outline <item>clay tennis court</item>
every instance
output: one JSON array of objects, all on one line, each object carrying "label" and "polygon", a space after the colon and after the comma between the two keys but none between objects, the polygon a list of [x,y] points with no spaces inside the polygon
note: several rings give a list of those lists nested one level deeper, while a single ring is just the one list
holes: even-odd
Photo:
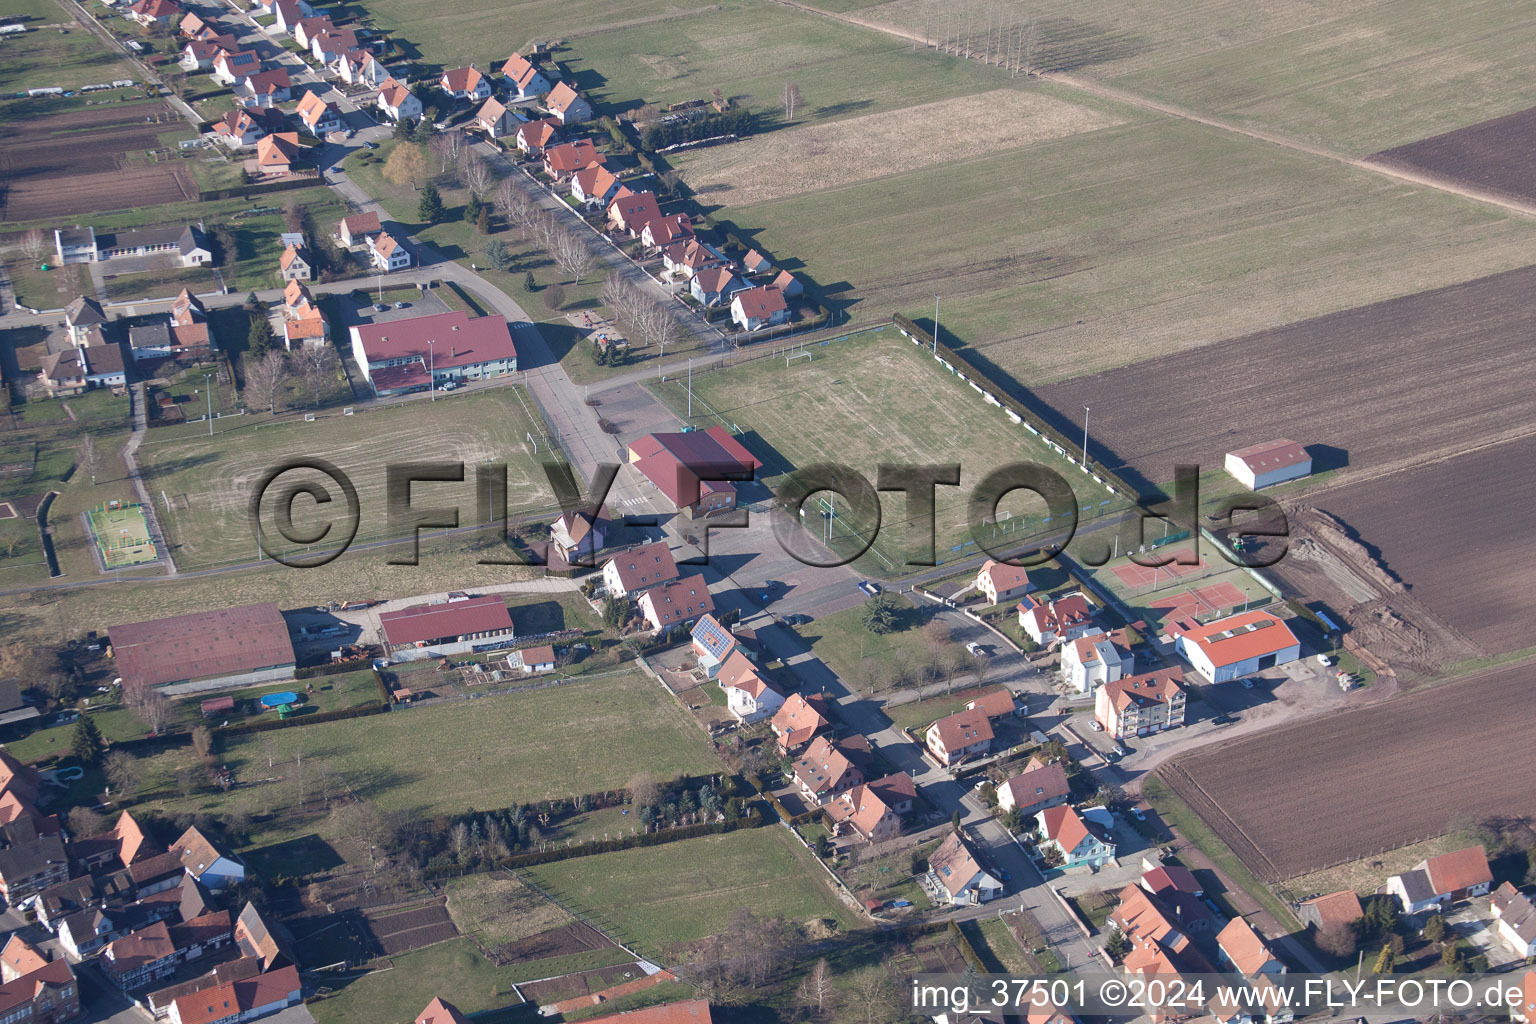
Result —
[{"label": "clay tennis court", "polygon": [[1112,571],[1125,587],[1134,590],[1149,586],[1160,580],[1164,581],[1170,578],[1207,572],[1209,567],[1203,555],[1197,564],[1182,564],[1194,556],[1193,548],[1185,547],[1172,552],[1173,561],[1166,565],[1155,568],[1129,563],[1112,567]]},{"label": "clay tennis court", "polygon": [[1204,617],[1223,614],[1248,602],[1248,598],[1240,589],[1230,582],[1223,581],[1211,585],[1151,599],[1145,602],[1145,607],[1165,612],[1160,617],[1165,622],[1179,618]]}]

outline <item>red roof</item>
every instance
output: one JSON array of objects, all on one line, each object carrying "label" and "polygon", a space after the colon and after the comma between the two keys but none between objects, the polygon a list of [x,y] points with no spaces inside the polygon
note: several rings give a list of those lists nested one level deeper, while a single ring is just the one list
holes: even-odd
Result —
[{"label": "red roof", "polygon": [[610,217],[616,217],[618,221],[627,231],[639,231],[651,220],[660,216],[656,197],[653,192],[643,191],[616,198],[610,204],[609,209]]},{"label": "red roof", "polygon": [[353,215],[343,219],[342,223],[346,228],[348,234],[353,237],[381,232],[383,230],[377,212],[368,212]]},{"label": "red roof", "polygon": [[1293,441],[1286,439],[1276,439],[1235,450],[1227,454],[1240,459],[1254,474],[1261,474],[1309,461],[1309,457],[1304,447]]},{"label": "red roof", "polygon": [[1198,625],[1181,630],[1186,639],[1198,645],[1213,665],[1219,667],[1237,664],[1269,654],[1279,652],[1298,645],[1298,641],[1289,628],[1271,613],[1260,610],[1234,615],[1202,626]]},{"label": "red roof", "polygon": [[604,163],[606,157],[597,153],[594,145],[589,140],[581,139],[551,147],[545,151],[544,158],[547,168],[553,173],[559,174],[576,171],[591,165]]},{"label": "red roof", "polygon": [[45,987],[60,987],[72,984],[75,980],[73,970],[67,961],[61,957],[47,963],[39,968],[0,985],[0,1013],[6,1014],[34,1001]]},{"label": "red roof", "polygon": [[1218,945],[1239,972],[1246,976],[1257,974],[1274,956],[1264,940],[1247,921],[1240,917],[1235,917],[1224,927],[1217,937]]},{"label": "red roof", "polygon": [[568,83],[562,81],[556,84],[547,96],[547,105],[550,110],[562,113],[566,112],[580,96]]},{"label": "red roof", "polygon": [[206,1024],[257,1008],[286,1000],[302,990],[296,966],[288,966],[277,970],[261,974],[254,978],[237,981],[179,996],[173,1001],[181,1024]]},{"label": "red roof", "polygon": [[712,611],[714,606],[712,598],[702,575],[696,575],[676,580],[646,591],[640,598],[642,608],[648,607],[660,627],[665,627],[681,623]]},{"label": "red roof", "polygon": [[682,433],[660,433],[647,435],[630,444],[629,452],[636,469],[653,482],[673,504],[681,508],[695,504],[703,494],[734,491],[726,477],[749,478],[763,464],[755,458],[720,425],[705,430]]},{"label": "red roof", "polygon": [[446,91],[455,92],[471,92],[477,87],[483,76],[478,70],[472,67],[463,67],[450,70],[444,72],[441,79]]},{"label": "red roof", "polygon": [[440,370],[500,360],[515,361],[517,355],[507,322],[499,316],[488,316],[471,319],[463,310],[363,325],[352,328],[370,362],[382,362],[416,357]]},{"label": "red roof", "polygon": [[991,582],[995,591],[1001,593],[1029,585],[1029,577],[1025,568],[988,559],[981,568],[979,577],[984,576]]},{"label": "red roof", "polygon": [[740,303],[743,315],[750,319],[767,319],[774,313],[788,309],[780,288],[773,286],[761,286],[737,293],[732,303]]},{"label": "red roof", "polygon": [[1133,704],[1141,706],[1168,702],[1183,689],[1180,685],[1183,675],[1182,669],[1174,667],[1128,677],[1103,684],[1103,691],[1116,711],[1121,711]]},{"label": "red roof", "polygon": [[455,1005],[444,1000],[440,997],[435,997],[416,1019],[414,1024],[468,1024],[468,1020]]},{"label": "red roof", "polygon": [[1436,894],[1456,893],[1480,884],[1491,884],[1492,878],[1484,848],[1480,845],[1428,858],[1423,865]]},{"label": "red roof", "polygon": [[1041,764],[1033,759],[1030,766],[1025,772],[1008,780],[1004,785],[1011,793],[1015,807],[1028,808],[1046,802],[1066,797],[1070,791],[1070,785],[1064,770],[1060,763]]},{"label": "red roof", "polygon": [[587,1024],[712,1024],[709,1002],[703,999],[696,999],[618,1013],[596,1018],[588,1018]]},{"label": "red roof", "polygon": [[292,665],[295,658],[287,627],[276,604],[270,602],[113,626],[108,633],[118,670],[128,685],[152,685],[245,672],[263,668]]},{"label": "red roof", "polygon": [[650,544],[629,547],[613,555],[604,566],[605,573],[608,564],[613,564],[621,585],[627,593],[676,579],[680,576],[666,541],[658,541]]},{"label": "red roof", "polygon": [[983,743],[990,743],[995,735],[986,713],[979,710],[964,710],[936,721],[930,728],[936,735],[946,754],[952,754],[959,750]]},{"label": "red roof", "polygon": [[512,630],[511,617],[504,600],[494,594],[466,600],[419,606],[383,613],[378,617],[388,643],[397,645],[431,641],[474,634]]}]

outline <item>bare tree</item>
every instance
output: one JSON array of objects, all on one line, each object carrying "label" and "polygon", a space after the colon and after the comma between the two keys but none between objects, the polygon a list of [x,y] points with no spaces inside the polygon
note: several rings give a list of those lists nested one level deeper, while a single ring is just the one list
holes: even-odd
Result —
[{"label": "bare tree", "polygon": [[115,750],[107,754],[103,763],[103,768],[106,779],[112,793],[118,800],[132,799],[137,793],[140,785],[140,778],[136,758],[127,752]]},{"label": "bare tree", "polygon": [[85,430],[82,434],[79,450],[81,465],[90,473],[93,486],[97,481],[96,454],[94,438],[89,430]]},{"label": "bare tree", "polygon": [[497,180],[495,171],[491,164],[477,153],[466,150],[460,177],[462,182],[477,199],[483,200],[488,197]]},{"label": "bare tree", "polygon": [[570,231],[559,231],[551,237],[550,254],[562,271],[572,276],[574,284],[579,286],[583,278],[591,271],[596,258],[585,238]]},{"label": "bare tree", "polygon": [[1027,76],[1033,72],[1035,63],[1041,40],[1041,35],[1038,24],[1032,17],[1021,25],[1015,63],[1015,75],[1022,73]]},{"label": "bare tree", "polygon": [[789,83],[784,86],[782,94],[782,102],[785,112],[786,120],[793,120],[797,111],[802,105],[801,95],[797,85],[793,83]]},{"label": "bare tree", "polygon": [[651,774],[643,772],[632,777],[626,787],[636,808],[655,805],[660,800],[660,788]]},{"label": "bare tree", "polygon": [[271,734],[267,734],[262,737],[260,748],[260,756],[267,761],[269,770],[275,767],[275,762],[278,752],[278,747],[275,739]]},{"label": "bare tree", "polygon": [[41,229],[32,229],[23,234],[18,244],[24,256],[30,261],[34,263],[41,259],[47,250],[47,237]]},{"label": "bare tree", "polygon": [[826,1015],[831,1009],[836,994],[832,981],[832,975],[827,960],[822,957],[812,968],[802,981],[797,991],[797,995],[799,1003],[813,1014],[819,1016]]},{"label": "bare tree", "polygon": [[205,725],[199,725],[191,731],[191,740],[194,751],[200,759],[206,760],[211,756],[213,748],[213,734]]},{"label": "bare tree", "polygon": [[298,373],[310,386],[315,407],[320,407],[322,388],[327,380],[335,375],[337,363],[335,352],[331,345],[322,343],[314,345],[303,345],[293,355],[293,362]]},{"label": "bare tree", "polygon": [[154,687],[140,686],[124,687],[124,701],[152,734],[159,735],[170,722],[172,718],[173,706],[167,697]]},{"label": "bare tree", "polygon": [[526,189],[519,187],[511,178],[501,179],[492,197],[493,208],[503,216],[509,224],[518,230],[520,237],[526,238],[539,208],[536,200]]},{"label": "bare tree", "polygon": [[257,362],[245,367],[245,387],[247,394],[253,398],[256,406],[267,405],[270,413],[275,415],[275,405],[288,379],[288,369],[286,356],[281,350],[273,349]]},{"label": "bare tree", "polygon": [[455,141],[458,133],[444,133],[432,136],[428,144],[428,151],[438,174],[445,173],[456,166],[457,154]]}]

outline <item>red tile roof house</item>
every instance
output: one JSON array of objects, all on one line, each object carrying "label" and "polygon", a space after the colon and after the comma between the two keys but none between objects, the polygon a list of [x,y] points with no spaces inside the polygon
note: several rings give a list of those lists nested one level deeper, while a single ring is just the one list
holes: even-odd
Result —
[{"label": "red tile roof house", "polygon": [[588,508],[564,513],[550,526],[550,543],[568,564],[592,565],[597,552],[603,548],[605,543],[605,523],[600,509]]},{"label": "red tile roof house", "polygon": [[1400,900],[1405,913],[1414,914],[1487,894],[1491,886],[1492,878],[1483,847],[1480,845],[1426,859],[1409,871],[1388,878],[1386,892]]},{"label": "red tile roof house", "polygon": [[548,93],[552,86],[547,77],[532,63],[522,56],[514,53],[502,66],[501,74],[507,78],[510,87],[518,99],[528,99]]},{"label": "red tile roof house", "polygon": [[1332,928],[1348,927],[1363,916],[1363,909],[1357,895],[1352,890],[1343,890],[1302,901],[1297,906],[1296,916],[1301,923],[1319,932]]},{"label": "red tile roof house", "polygon": [[805,746],[831,724],[826,716],[827,705],[824,696],[815,693],[808,697],[797,693],[788,697],[783,705],[774,716],[770,724],[781,753],[792,754]]},{"label": "red tile roof house", "polygon": [[980,569],[974,584],[977,590],[987,598],[988,606],[1019,599],[1034,588],[1029,579],[1026,569],[988,559]]},{"label": "red tile roof house", "polygon": [[1243,918],[1235,917],[1218,933],[1217,940],[1220,966],[1234,970],[1248,978],[1253,978],[1261,974],[1276,976],[1286,974],[1287,967],[1273,952],[1258,932]]},{"label": "red tile roof house", "polygon": [[242,50],[233,52],[225,51],[215,58],[212,65],[212,77],[221,84],[232,86],[249,75],[259,73],[262,69],[262,62],[255,50]]},{"label": "red tile roof house", "polygon": [[631,237],[637,237],[649,222],[660,217],[658,202],[654,193],[649,190],[617,197],[609,203],[607,214],[607,222],[610,230],[621,230]]},{"label": "red tile roof house", "polygon": [[1047,596],[1026,596],[1018,606],[1020,626],[1035,643],[1045,646],[1059,640],[1069,640],[1094,632],[1103,631],[1093,622],[1093,610],[1084,596],[1078,592],[1052,600]]},{"label": "red tile roof house", "polygon": [[380,234],[383,230],[378,214],[373,212],[350,215],[338,223],[337,239],[345,246],[350,247],[364,244],[367,238]]},{"label": "red tile roof house", "polygon": [[416,1018],[414,1024],[468,1024],[468,1020],[455,1005],[444,1000],[437,996]]},{"label": "red tile roof house", "polygon": [[1304,448],[1292,440],[1278,439],[1227,452],[1225,458],[1225,470],[1252,491],[1309,475],[1312,468],[1312,460]]},{"label": "red tile roof house", "polygon": [[966,701],[965,710],[980,710],[990,721],[1023,715],[1023,710],[1014,694],[1005,687],[999,687],[979,697]]},{"label": "red tile roof house", "polygon": [[[21,971],[6,963],[0,978],[0,1018],[12,1024],[58,1024],[75,1019],[80,1013],[79,987],[72,966],[63,958],[48,960],[34,950]],[[13,937],[12,944],[21,941]]]},{"label": "red tile roof house", "polygon": [[413,660],[435,655],[467,654],[477,649],[490,649],[500,643],[510,643],[514,638],[513,622],[504,599],[496,595],[486,595],[465,600],[422,605],[381,613],[379,618],[386,649],[395,656]]},{"label": "red tile roof house", "polygon": [[441,89],[456,101],[480,102],[490,98],[492,91],[489,79],[472,65],[446,70],[441,75],[438,83]]},{"label": "red tile roof house", "polygon": [[696,301],[707,307],[716,306],[729,301],[734,294],[749,286],[740,281],[728,267],[711,267],[698,271],[692,278],[690,284],[690,293]]},{"label": "red tile roof house", "polygon": [[270,135],[258,141],[256,158],[258,170],[265,175],[283,176],[289,174],[300,159],[302,151],[299,144],[297,133],[283,132]]},{"label": "red tile roof house", "polygon": [[904,773],[895,774],[857,786],[841,794],[824,808],[833,823],[832,833],[835,838],[850,830],[865,842],[881,842],[895,837],[903,831],[906,815],[910,813],[915,799],[915,785],[911,777]]},{"label": "red tile roof house", "polygon": [[1283,621],[1270,612],[1258,610],[1238,614],[1202,625],[1188,620],[1175,623],[1169,629],[1178,651],[1210,683],[1225,682],[1298,660],[1300,656],[1300,643]]},{"label": "red tile roof house", "polygon": [[1519,1024],[1536,1024],[1536,969],[1524,973],[1517,989],[1518,995],[1511,998],[1511,1019]]},{"label": "red tile roof house", "polygon": [[323,100],[313,90],[308,90],[300,101],[295,111],[308,132],[315,137],[322,137],[342,127],[342,122],[338,110],[331,104]]},{"label": "red tile roof house", "polygon": [[268,602],[114,626],[108,631],[112,654],[125,687],[152,686],[194,681],[215,683],[232,688],[293,679],[295,656],[287,625],[275,603]]},{"label": "red tile roof house", "polygon": [[1493,894],[1490,900],[1490,907],[1495,923],[1492,929],[1497,937],[1518,957],[1529,958],[1536,955],[1536,904],[1506,881]]},{"label": "red tile roof house", "polygon": [[514,651],[509,656],[509,665],[521,669],[524,675],[529,675],[553,671],[556,666],[556,656],[552,645],[541,645]]},{"label": "red tile roof house", "polygon": [[244,106],[274,107],[280,102],[286,102],[291,97],[291,82],[288,72],[285,68],[278,67],[245,76],[239,84],[236,91],[240,101]]},{"label": "red tile roof house", "polygon": [[167,1015],[172,1024],[237,1024],[263,1017],[301,1001],[302,987],[297,968],[291,965],[248,978],[198,990],[175,998],[170,1004]]},{"label": "red tile roof house", "polygon": [[239,857],[211,839],[196,827],[190,827],[173,843],[169,852],[179,860],[186,873],[213,891],[221,891],[240,883],[245,878],[245,865]]},{"label": "red tile roof house", "polygon": [[169,925],[161,921],[108,943],[99,962],[103,972],[112,983],[123,990],[133,990],[171,975],[178,965],[198,959],[206,953],[233,942],[229,911],[217,911],[181,924]]},{"label": "red tile roof house", "polygon": [[[738,648],[722,664],[717,678],[718,684],[727,697],[728,709],[742,724],[751,724],[773,716],[784,704],[785,699],[782,693],[764,678],[757,667]],[[644,598],[655,591],[648,591]]]},{"label": "red tile roof house", "polygon": [[867,751],[867,742],[862,752],[858,746],[863,737],[852,737],[841,743],[823,736],[814,739],[803,755],[794,762],[793,771],[801,794],[810,805],[819,806],[841,793],[863,783],[865,779],[863,768],[853,760]]},{"label": "red tile roof house", "polygon": [[690,626],[701,616],[712,612],[714,608],[713,600],[702,575],[695,574],[645,591],[637,601],[637,609],[654,632],[663,633],[677,626]]},{"label": "red tile roof house", "polygon": [[1098,689],[1095,699],[1095,718],[1104,728],[1105,733],[1114,739],[1155,734],[1183,726],[1185,717],[1186,695],[1181,685],[1183,674],[1182,669],[1175,667],[1124,678],[1105,684]]},{"label": "red tile roof house", "polygon": [[989,751],[995,735],[989,719],[982,710],[964,710],[934,721],[925,732],[925,744],[929,752],[938,763],[946,767],[953,767],[971,759],[983,756]]},{"label": "red tile roof house", "polygon": [[[183,69],[189,71],[206,70],[211,68],[214,60],[228,47],[224,44],[210,40],[191,40],[183,47],[180,65]],[[236,45],[233,39],[229,39],[229,46]]]},{"label": "red tile roof house", "polygon": [[391,272],[407,268],[411,265],[412,258],[409,250],[386,231],[369,237],[366,241],[370,262],[378,272]]},{"label": "red tile roof house", "polygon": [[[665,274],[673,278],[691,279],[694,274],[708,267],[727,266],[729,262],[717,248],[692,236],[691,225],[683,239],[666,244],[661,254]],[[650,222],[642,234],[642,240],[647,234],[656,238],[654,229],[667,225],[670,218]]]},{"label": "red tile roof house", "polygon": [[629,547],[613,555],[603,566],[602,577],[604,592],[610,595],[621,595],[633,598],[645,589],[663,584],[679,578],[679,572],[666,541],[658,541],[649,544]]},{"label": "red tile roof house", "polygon": [[1040,811],[1066,802],[1070,793],[1070,786],[1064,769],[1059,762],[1044,763],[1037,757],[1030,759],[1022,773],[1009,779],[997,789],[999,807],[1005,812],[1017,809],[1022,817],[1032,816]]},{"label": "red tile roof house", "polygon": [[1109,863],[1115,857],[1116,845],[1112,832],[1113,820],[1110,812],[1101,807],[1089,807],[1080,812],[1066,803],[1036,812],[1036,825],[1041,838],[1039,845],[1042,849],[1054,849],[1062,856],[1060,867],[1067,868],[1086,866],[1097,869]]},{"label": "red tile roof house", "polygon": [[543,152],[543,166],[546,174],[557,181],[564,180],[579,171],[592,166],[604,164],[606,156],[597,152],[595,146],[588,140],[582,139],[547,147]]},{"label": "red tile roof house", "polygon": [[577,172],[572,176],[570,192],[573,199],[589,206],[601,206],[613,199],[629,195],[629,190],[621,184],[618,178],[603,165],[592,165]]},{"label": "red tile roof house", "polygon": [[752,479],[763,463],[754,457],[721,425],[701,431],[649,434],[628,445],[629,464],[649,481],[680,511],[687,510],[693,519],[730,511],[736,507],[737,491],[731,481],[744,482]]},{"label": "red tile roof house", "polygon": [[423,112],[422,104],[408,86],[392,77],[377,88],[375,105],[391,120],[414,119],[421,117]]},{"label": "red tile roof house", "polygon": [[[494,315],[471,319],[463,310],[350,327],[352,356],[379,395],[393,388],[427,388],[433,376],[439,383],[445,381],[481,380],[509,374],[517,370],[517,352],[506,320]],[[383,371],[403,369],[408,373],[398,379],[381,376]]]},{"label": "red tile roof house", "polygon": [[1000,895],[1004,889],[1002,883],[981,867],[970,847],[957,832],[951,832],[928,858],[930,880],[937,884],[937,893],[952,905],[960,906],[984,903]]},{"label": "red tile roof house", "polygon": [[319,35],[324,32],[334,31],[336,27],[329,15],[318,15],[301,19],[292,26],[291,33],[295,41],[306,51],[310,50],[313,40]]},{"label": "red tile roof house", "polygon": [[785,323],[788,319],[788,309],[782,290],[773,286],[760,286],[736,293],[731,302],[732,321],[747,331],[755,331],[761,328]]},{"label": "red tile roof house", "polygon": [[552,87],[545,99],[546,109],[564,126],[591,120],[593,113],[591,105],[568,84],[560,81]]},{"label": "red tile roof house", "polygon": [[172,0],[138,0],[129,9],[127,16],[142,25],[158,27],[167,26],[180,19],[184,12],[180,5]]},{"label": "red tile roof house", "polygon": [[1080,637],[1063,645],[1060,658],[1060,670],[1063,680],[1081,694],[1091,693],[1094,689],[1107,683],[1118,681],[1134,671],[1134,658],[1132,653],[1115,642],[1123,633],[1115,634],[1096,633]]},{"label": "red tile roof house", "polygon": [[306,259],[302,250],[290,244],[281,255],[279,261],[280,277],[285,281],[295,280],[306,281],[311,279],[312,273],[310,262]]},{"label": "red tile roof house", "polygon": [[710,1005],[705,999],[695,999],[617,1013],[600,1017],[587,1018],[585,1024],[712,1024]]},{"label": "red tile roof house", "polygon": [[522,124],[514,113],[499,100],[494,98],[487,98],[476,114],[472,124],[493,139],[499,139],[517,130]]},{"label": "red tile roof house", "polygon": [[[667,248],[675,244],[685,244],[694,234],[691,217],[686,213],[678,213],[649,221],[643,227],[640,233],[642,244],[646,249],[660,249]],[[678,252],[684,251],[680,247]]]},{"label": "red tile roof house", "polygon": [[548,148],[559,143],[560,135],[556,124],[548,119],[539,119],[520,124],[513,135],[514,143],[519,151],[530,157],[542,158]]}]

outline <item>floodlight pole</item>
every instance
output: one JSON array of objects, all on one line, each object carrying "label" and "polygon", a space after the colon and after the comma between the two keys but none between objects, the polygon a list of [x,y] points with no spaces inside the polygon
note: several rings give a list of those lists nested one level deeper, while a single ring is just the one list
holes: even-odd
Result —
[{"label": "floodlight pole", "polygon": [[435,402],[435,339],[428,340],[429,352],[429,386],[430,400]]},{"label": "floodlight pole", "polygon": [[693,398],[691,388],[691,370],[692,358],[688,357],[688,364],[687,390],[688,396],[688,417],[691,421],[692,415],[692,402]]},{"label": "floodlight pole", "polygon": [[1082,465],[1085,472],[1088,467],[1086,452],[1088,440],[1088,418],[1090,410],[1090,406],[1084,405],[1084,429],[1082,451]]},{"label": "floodlight pole", "polygon": [[213,436],[214,430],[211,409],[211,389],[209,388],[210,374],[205,374],[205,393],[207,401],[209,432],[209,437]]},{"label": "floodlight pole", "polygon": [[933,324],[932,343],[932,352],[936,357],[936,347],[939,328],[939,306],[940,296],[935,294],[935,308]]}]

